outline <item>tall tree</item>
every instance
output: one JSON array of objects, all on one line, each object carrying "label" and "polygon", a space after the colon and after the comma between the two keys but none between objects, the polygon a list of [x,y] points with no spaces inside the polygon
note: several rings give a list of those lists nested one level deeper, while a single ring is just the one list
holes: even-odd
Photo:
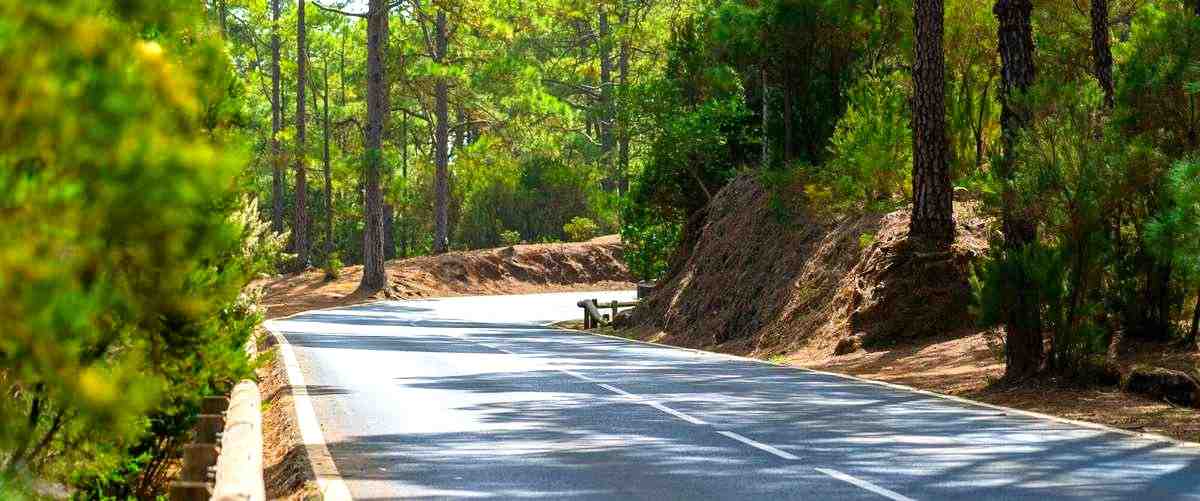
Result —
[{"label": "tall tree", "polygon": [[1106,107],[1110,109],[1114,106],[1114,86],[1112,73],[1113,59],[1111,54],[1108,15],[1108,0],[1092,0],[1090,12],[1091,35],[1094,70],[1095,75],[1104,93],[1104,102]]},{"label": "tall tree", "polygon": [[272,172],[272,230],[277,233],[284,231],[284,200],[285,184],[279,136],[282,126],[282,115],[280,61],[280,36],[278,30],[278,26],[280,15],[280,0],[272,0],[272,15],[271,38],[272,62],[271,66],[272,80],[272,96],[271,100],[272,114],[272,135],[270,140]]},{"label": "tall tree", "polygon": [[[1004,182],[1002,197],[1002,228],[1005,240],[1005,251],[1013,261],[1019,261],[1021,253],[1037,239],[1036,225],[1017,205],[1015,192],[1012,183],[1015,172],[1015,147],[1021,130],[1029,124],[1032,114],[1022,96],[1035,81],[1034,50],[1031,19],[1032,0],[997,0],[992,11],[998,20],[998,46],[1001,59],[1001,130],[1004,152],[997,166],[997,173]],[[1013,287],[1004,313],[1006,329],[1006,377],[1014,380],[1034,375],[1040,369],[1044,356],[1044,344],[1041,318],[1028,271],[1018,262],[1014,268]]]},{"label": "tall tree", "polygon": [[[449,195],[448,142],[449,138],[448,117],[448,82],[445,76],[440,75],[436,78],[435,89],[435,204],[435,230],[433,250],[435,254],[445,253],[448,249],[449,241]],[[435,64],[445,64],[448,46],[447,20],[445,12],[441,7],[437,7],[434,48],[432,56]]]},{"label": "tall tree", "polygon": [[364,214],[365,225],[363,255],[363,273],[359,288],[365,291],[376,291],[386,286],[387,278],[384,266],[384,211],[381,186],[382,162],[382,139],[388,112],[388,89],[384,56],[388,35],[388,5],[386,0],[370,0],[367,21],[367,124],[365,142],[366,147],[364,186],[365,193]]},{"label": "tall tree", "polygon": [[323,77],[322,93],[323,101],[323,149],[322,153],[324,186],[324,205],[326,222],[325,227],[325,252],[327,261],[334,250],[333,235],[333,229],[334,223],[333,219],[332,180],[330,150],[330,121],[329,98],[329,53],[327,49],[324,54]]},{"label": "tall tree", "polygon": [[913,204],[909,234],[947,249],[953,241],[955,232],[953,215],[951,179],[947,159],[948,150],[945,127],[945,65],[943,47],[943,29],[944,17],[942,0],[914,0],[914,18],[915,34],[913,76],[914,88],[912,117],[913,167],[912,180]]},{"label": "tall tree", "polygon": [[307,82],[307,54],[305,12],[306,0],[297,0],[297,88],[295,174],[293,237],[298,266],[302,269],[309,265],[309,251],[307,201],[306,109],[305,94]]},{"label": "tall tree", "polygon": [[618,175],[613,170],[614,163],[612,157],[612,151],[614,147],[613,120],[614,113],[613,100],[612,62],[610,47],[610,28],[607,9],[603,3],[598,4],[598,37],[597,42],[600,73],[600,110],[598,124],[601,147],[601,163],[604,172],[608,179],[606,185],[607,189],[615,189],[619,184]]}]

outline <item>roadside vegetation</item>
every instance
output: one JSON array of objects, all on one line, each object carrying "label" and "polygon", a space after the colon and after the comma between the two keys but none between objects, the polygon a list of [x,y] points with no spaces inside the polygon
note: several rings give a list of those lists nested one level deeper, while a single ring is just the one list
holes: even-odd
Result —
[{"label": "roadside vegetation", "polygon": [[[243,349],[264,315],[260,286],[267,284],[283,311],[355,300],[477,290],[464,263],[505,270],[511,283],[493,291],[527,290],[513,257],[549,244],[620,234],[622,240],[556,251],[571,263],[605,262],[605,273],[573,275],[562,284],[651,279],[684,300],[651,299],[630,320],[668,342],[703,313],[723,328],[704,330],[706,348],[741,341],[740,351],[779,357],[807,323],[831,326],[826,352],[894,346],[915,337],[987,332],[998,356],[997,388],[1108,384],[1115,371],[1128,378],[1130,360],[1170,363],[1175,390],[1156,395],[1183,406],[1200,403],[1195,367],[1200,306],[1200,3],[1186,1],[855,0],[204,0],[0,1],[0,354],[0,498],[63,491],[79,498],[145,498],[162,494],[201,397],[223,393],[256,368]],[[289,294],[301,285],[325,295],[308,304]],[[795,314],[771,319],[772,304]]]}]

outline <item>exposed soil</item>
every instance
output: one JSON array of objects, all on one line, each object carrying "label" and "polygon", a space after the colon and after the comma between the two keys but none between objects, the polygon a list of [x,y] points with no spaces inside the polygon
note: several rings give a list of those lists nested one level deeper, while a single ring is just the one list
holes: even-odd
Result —
[{"label": "exposed soil", "polygon": [[267,498],[294,500],[306,499],[319,495],[314,473],[296,421],[293,397],[284,366],[271,340],[263,345],[272,345],[261,352],[265,364],[258,370],[259,388],[264,402],[263,419],[264,449],[264,479]]},{"label": "exposed soil", "polygon": [[[1064,381],[1040,380],[1016,386],[998,384],[1003,371],[1001,336],[997,333],[979,331],[969,313],[966,274],[974,259],[986,252],[992,224],[972,201],[955,201],[958,237],[950,253],[930,253],[907,241],[908,210],[882,214],[837,215],[806,210],[801,196],[765,187],[753,176],[741,176],[716,195],[706,211],[688,225],[690,243],[673,259],[671,271],[644,303],[633,311],[633,326],[616,334],[667,344],[756,357],[782,363],[896,383],[964,398],[1200,442],[1200,412],[1121,391],[1116,387],[1080,387]],[[1137,363],[1194,372],[1200,363],[1200,355],[1169,346],[1126,341],[1118,352],[1117,367],[1126,372]],[[780,206],[799,207],[790,214],[779,214]]]},{"label": "exposed soil", "polygon": [[580,290],[623,290],[633,288],[627,268],[621,259],[622,246],[616,234],[577,243],[519,245],[503,248],[454,252],[438,255],[393,260],[386,263],[389,280],[389,287],[369,295],[356,291],[363,271],[360,265],[344,267],[336,279],[327,280],[323,270],[317,269],[261,280],[251,286],[264,287],[263,305],[267,308],[267,318],[276,318],[308,310],[349,305],[379,299],[404,299],[469,295],[510,294]]}]

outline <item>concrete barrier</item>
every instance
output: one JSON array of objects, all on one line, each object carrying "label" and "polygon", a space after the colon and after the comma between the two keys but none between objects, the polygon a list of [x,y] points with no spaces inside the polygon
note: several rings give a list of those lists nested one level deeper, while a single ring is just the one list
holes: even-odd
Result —
[{"label": "concrete barrier", "polygon": [[221,450],[215,466],[216,473],[212,499],[218,501],[265,501],[265,491],[263,475],[263,443],[261,398],[256,382],[243,380],[234,387],[225,416],[225,423],[221,438]]}]

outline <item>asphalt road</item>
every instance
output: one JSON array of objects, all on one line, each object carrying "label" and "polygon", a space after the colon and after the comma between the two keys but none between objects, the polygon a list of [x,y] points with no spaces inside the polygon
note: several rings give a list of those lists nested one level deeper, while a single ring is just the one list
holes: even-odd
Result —
[{"label": "asphalt road", "polygon": [[312,410],[344,486],[355,499],[414,498],[567,499],[1200,499],[1200,449],[941,398],[908,390],[814,372],[543,327],[547,321],[580,317],[575,301],[584,297],[627,298],[631,293],[574,293],[515,296],[471,297],[383,303],[307,313],[268,324],[284,336],[294,352]]}]

